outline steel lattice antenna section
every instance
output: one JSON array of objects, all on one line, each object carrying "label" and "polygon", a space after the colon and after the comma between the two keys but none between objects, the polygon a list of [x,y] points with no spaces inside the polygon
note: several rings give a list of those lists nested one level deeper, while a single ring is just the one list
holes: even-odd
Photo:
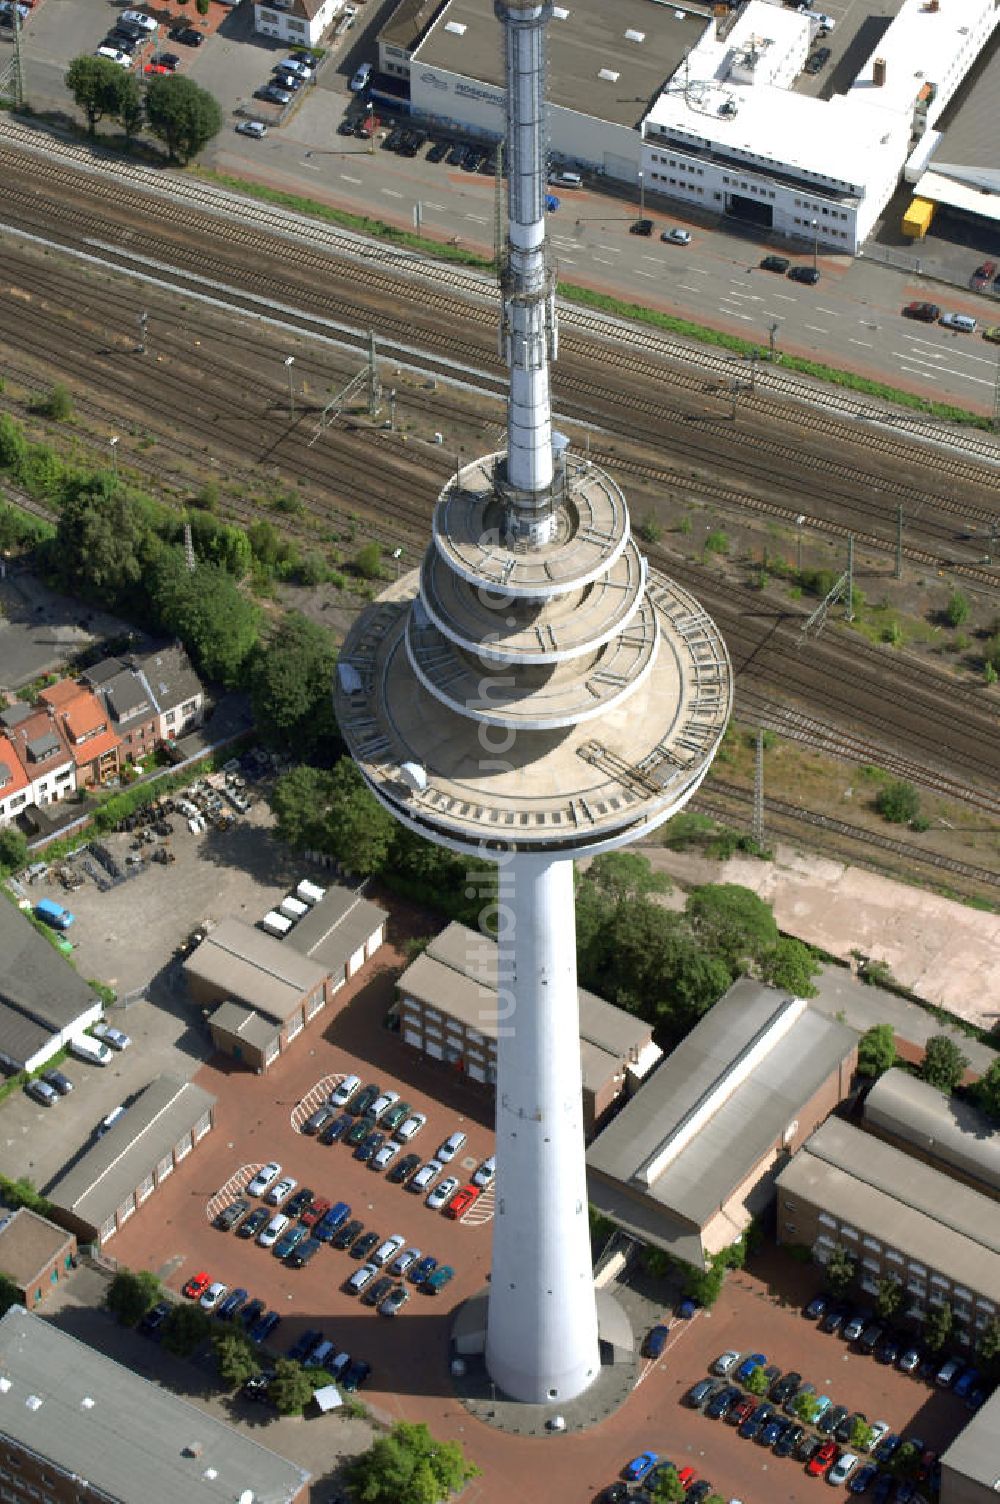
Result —
[{"label": "steel lattice antenna section", "polygon": [[715,625],[688,591],[648,567],[632,536],[626,500],[614,479],[552,431],[548,366],[557,355],[555,280],[545,241],[545,84],[547,0],[495,0],[504,40],[506,80],[507,234],[501,261],[501,348],[509,370],[506,447],[456,469],[437,498],[429,546],[419,567],[389,586],[349,631],[338,664],[333,698],[342,735],[373,795],[407,828],[496,872],[483,899],[483,925],[498,941],[498,990],[484,1006],[480,1032],[497,1038],[495,1211],[490,1289],[466,1313],[493,1383],[504,1395],[530,1403],[565,1402],[589,1388],[600,1368],[599,1319],[592,1270],[585,1169],[572,861],[623,846],[654,830],[687,802],[706,775],[732,710],[732,675],[726,648]]}]

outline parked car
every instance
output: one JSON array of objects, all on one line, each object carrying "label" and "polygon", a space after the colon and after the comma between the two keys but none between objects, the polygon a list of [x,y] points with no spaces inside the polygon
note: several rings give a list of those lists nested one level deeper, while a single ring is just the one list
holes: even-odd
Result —
[{"label": "parked car", "polygon": [[642,1345],[642,1353],[646,1358],[657,1359],[661,1356],[666,1346],[670,1328],[668,1324],[656,1324],[647,1332]]},{"label": "parked car", "polygon": [[[298,1269],[305,1267],[323,1246],[322,1242],[313,1237],[303,1236],[287,1257],[286,1262],[288,1267]],[[300,1226],[296,1231],[305,1234],[306,1230]]]},{"label": "parked car", "polygon": [[648,238],[652,235],[654,224],[652,220],[648,218],[641,218],[632,222],[629,228],[629,233],[638,236]]},{"label": "parked car", "polygon": [[399,1153],[402,1147],[398,1142],[390,1141],[382,1144],[369,1159],[368,1164],[370,1169],[376,1172],[382,1172],[387,1169]]},{"label": "parked car", "polygon": [[454,1268],[449,1265],[438,1265],[424,1281],[421,1287],[427,1294],[437,1294],[449,1283],[454,1276]]},{"label": "parked car", "polygon": [[768,1396],[776,1405],[783,1406],[787,1400],[797,1393],[802,1382],[802,1374],[793,1370],[785,1374],[773,1383]]},{"label": "parked car", "polygon": [[849,1489],[852,1493],[859,1494],[866,1492],[877,1477],[879,1472],[877,1464],[869,1461],[855,1472],[849,1483]]},{"label": "parked car", "polygon": [[154,35],[157,30],[157,23],[155,19],[142,11],[127,9],[121,13],[119,19],[120,23],[124,23],[134,27],[148,35]]},{"label": "parked car", "polygon": [[787,274],[789,279],[807,285],[816,285],[820,279],[820,272],[816,267],[805,265],[796,265],[791,268]]},{"label": "parked car", "polygon": [[131,59],[128,52],[119,47],[113,47],[102,45],[96,49],[95,56],[109,60],[119,66],[128,69],[131,65]]},{"label": "parked car", "polygon": [[27,1082],[24,1088],[26,1094],[38,1103],[47,1107],[53,1107],[59,1100],[59,1094],[53,1086],[40,1078],[36,1078]]},{"label": "parked car", "polygon": [[346,1110],[355,1118],[360,1118],[369,1113],[371,1108],[380,1095],[380,1089],[377,1084],[371,1083],[353,1094],[346,1106]]},{"label": "parked car", "polygon": [[427,1120],[426,1115],[418,1112],[410,1114],[394,1131],[397,1138],[405,1144],[409,1143],[425,1125]]},{"label": "parked car", "polygon": [[385,1144],[385,1135],[376,1130],[368,1132],[358,1145],[354,1149],[354,1156],[360,1163],[369,1163],[376,1153]]},{"label": "parked car", "polygon": [[137,1325],[137,1330],[146,1335],[155,1335],[172,1310],[172,1303],[168,1301],[161,1301],[144,1313]]},{"label": "parked car", "polygon": [[324,1104],[309,1115],[302,1125],[302,1133],[308,1135],[318,1135],[325,1126],[336,1116],[335,1109],[328,1104]]},{"label": "parked car", "polygon": [[448,1201],[444,1208],[444,1215],[451,1220],[458,1220],[464,1215],[479,1197],[479,1191],[474,1185],[468,1184],[459,1189]]},{"label": "parked car", "polygon": [[877,1362],[887,1365],[895,1365],[903,1349],[903,1344],[898,1335],[892,1332],[886,1332],[878,1342],[874,1350],[874,1357]]},{"label": "parked car", "polygon": [[419,1154],[411,1153],[406,1155],[391,1167],[387,1178],[391,1183],[402,1184],[417,1169],[421,1162]]},{"label": "parked car", "polygon": [[711,1398],[705,1407],[705,1415],[709,1418],[716,1420],[723,1418],[730,1407],[736,1403],[741,1397],[741,1392],[735,1385],[727,1384]]},{"label": "parked car", "polygon": [[216,1314],[221,1320],[232,1320],[244,1306],[248,1298],[249,1291],[242,1286],[230,1291],[218,1306]]},{"label": "parked car", "polygon": [[61,1095],[68,1095],[73,1089],[73,1082],[60,1070],[54,1068],[43,1072],[40,1079],[52,1087]]},{"label": "parked car", "polygon": [[370,62],[363,62],[353,75],[349,86],[352,92],[357,93],[363,92],[367,87],[371,79],[374,65]]},{"label": "parked car", "polygon": [[467,1142],[467,1135],[460,1131],[455,1131],[444,1141],[436,1152],[435,1159],[442,1164],[447,1164],[460,1152]]},{"label": "parked car", "polygon": [[811,1382],[805,1381],[798,1386],[794,1393],[784,1402],[783,1409],[786,1415],[793,1415],[795,1412],[796,1401],[800,1395],[811,1396],[815,1394],[815,1387]]},{"label": "parked car", "polygon": [[361,1079],[355,1074],[346,1075],[329,1097],[329,1106],[339,1109],[344,1109],[350,1102],[353,1096],[361,1088]]},{"label": "parked car", "polygon": [[826,1472],[833,1464],[837,1456],[837,1445],[832,1441],[827,1441],[822,1444],[808,1462],[806,1468],[807,1473],[811,1476],[819,1476]]},{"label": "parked car", "polygon": [[399,1126],[410,1116],[412,1110],[409,1103],[398,1100],[380,1115],[380,1126],[384,1131],[394,1133]]},{"label": "parked car", "polygon": [[788,258],[781,256],[772,254],[768,254],[762,258],[759,264],[761,269],[767,270],[779,274],[784,275],[788,270],[790,263]]},{"label": "parked car", "polygon": [[325,1146],[329,1146],[339,1141],[351,1128],[353,1121],[349,1114],[343,1113],[328,1123],[318,1136],[318,1141]]},{"label": "parked car", "polygon": [[250,1209],[251,1203],[247,1198],[237,1198],[222,1210],[215,1219],[215,1225],[219,1230],[230,1231],[235,1225]]},{"label": "parked car", "polygon": [[189,1278],[182,1288],[182,1294],[191,1299],[200,1299],[211,1283],[210,1277],[205,1271],[200,1271]]},{"label": "parked car", "polygon": [[902,316],[915,320],[934,324],[939,319],[941,312],[940,307],[932,302],[922,301],[914,301],[905,305],[902,310]]},{"label": "parked car", "polygon": [[795,1455],[798,1460],[807,1463],[815,1457],[823,1444],[819,1437],[811,1433],[807,1432],[795,1449]]},{"label": "parked car", "polygon": [[343,1250],[348,1248],[359,1237],[363,1230],[363,1222],[358,1219],[351,1219],[341,1225],[330,1239],[331,1245],[334,1249]]},{"label": "parked car", "polygon": [[834,1433],[835,1439],[845,1445],[850,1443],[855,1427],[860,1423],[867,1427],[867,1418],[860,1410],[849,1414],[838,1423]]},{"label": "parked car", "polygon": [[795,1449],[801,1442],[806,1434],[804,1426],[796,1423],[789,1423],[774,1446],[774,1452],[777,1457],[789,1457]]},{"label": "parked car", "polygon": [[461,167],[465,160],[467,153],[470,148],[463,143],[455,143],[451,148],[447,156],[446,165]]},{"label": "parked car", "polygon": [[829,1306],[820,1323],[820,1331],[829,1334],[838,1334],[850,1318],[851,1308],[843,1303],[837,1303]]},{"label": "parked car", "polygon": [[824,1295],[818,1295],[811,1299],[804,1308],[804,1314],[807,1319],[818,1321],[825,1315],[829,1307],[829,1298]]},{"label": "parked car", "polygon": [[821,1434],[832,1437],[842,1422],[847,1418],[848,1410],[846,1406],[840,1405],[831,1405],[816,1419],[815,1424],[816,1428]]},{"label": "parked car", "polygon": [[954,1359],[947,1359],[939,1368],[935,1376],[936,1385],[943,1388],[950,1388],[961,1372],[962,1366],[961,1361]]},{"label": "parked car", "polygon": [[759,1431],[774,1415],[774,1409],[769,1403],[765,1402],[756,1406],[753,1412],[738,1428],[738,1433],[741,1438],[752,1440],[756,1437]]},{"label": "parked car", "polygon": [[958,332],[973,333],[977,326],[977,320],[973,316],[962,313],[953,313],[949,312],[942,315],[939,321],[941,326]]},{"label": "parked car", "polygon": [[831,55],[831,48],[823,46],[814,50],[807,59],[804,66],[804,71],[810,75],[817,75],[828,62]]},{"label": "parked car", "polygon": [[428,1255],[421,1258],[408,1272],[408,1277],[412,1283],[419,1285],[423,1283],[437,1267],[438,1263],[437,1259]]},{"label": "parked car", "polygon": [[343,1141],[346,1146],[355,1150],[375,1130],[373,1120],[367,1115],[356,1118],[343,1136]]},{"label": "parked car", "polygon": [[734,1350],[727,1350],[711,1363],[711,1372],[715,1375],[721,1377],[727,1377],[740,1362],[740,1353]]},{"label": "parked car", "polygon": [[840,1335],[848,1342],[853,1342],[858,1340],[865,1328],[871,1320],[873,1312],[869,1309],[862,1308],[850,1315],[841,1328]]},{"label": "parked car", "polygon": [[264,1313],[265,1305],[261,1299],[253,1297],[239,1313],[239,1319],[248,1330],[260,1317]]},{"label": "parked car", "polygon": [[273,83],[268,83],[258,88],[254,93],[254,97],[266,102],[275,104],[284,107],[291,103],[293,95],[289,90],[284,89]]},{"label": "parked car", "polygon": [[286,1228],[286,1229],[274,1244],[274,1256],[280,1260],[284,1260],[297,1249],[299,1245],[308,1238],[308,1230],[298,1224]]},{"label": "parked car", "polygon": [[378,1306],[379,1314],[389,1317],[397,1315],[409,1298],[410,1293],[403,1284],[395,1284]]},{"label": "parked car", "polygon": [[417,1193],[425,1192],[442,1171],[443,1165],[438,1161],[432,1159],[423,1164],[420,1168],[407,1182],[407,1190]]},{"label": "parked car", "polygon": [[622,1468],[622,1477],[629,1481],[640,1481],[647,1475],[658,1461],[658,1454],[652,1451],[645,1451],[632,1459]]},{"label": "parked car", "polygon": [[363,1260],[368,1259],[381,1240],[379,1233],[369,1230],[356,1240],[349,1249],[349,1253],[352,1258]]},{"label": "parked car", "polygon": [[788,1422],[777,1416],[768,1419],[755,1437],[757,1444],[770,1448],[774,1447],[788,1428]]},{"label": "parked car", "polygon": [[481,1163],[472,1176],[472,1185],[481,1190],[489,1186],[495,1177],[496,1169],[496,1163],[495,1156],[490,1156]]},{"label": "parked car", "polygon": [[991,260],[985,260],[977,266],[972,275],[972,281],[988,281],[993,279],[997,273],[996,263]]},{"label": "parked car", "polygon": [[389,1272],[399,1277],[407,1273],[423,1256],[418,1248],[413,1247],[405,1249],[398,1254],[388,1266]]},{"label": "parked car", "polygon": [[969,1395],[981,1382],[981,1376],[975,1368],[969,1367],[964,1370],[953,1385],[953,1392],[959,1399],[966,1399]]},{"label": "parked car", "polygon": [[304,1362],[323,1339],[322,1331],[318,1329],[308,1329],[299,1336],[288,1352],[288,1358],[293,1361]]},{"label": "parked car", "polygon": [[344,1288],[347,1293],[354,1295],[360,1294],[368,1283],[378,1275],[379,1271],[374,1264],[366,1263],[352,1273],[345,1283]]},{"label": "parked car", "polygon": [[371,1261],[380,1268],[394,1258],[405,1245],[406,1239],[402,1234],[393,1234],[379,1245],[371,1257]]},{"label": "parked car", "polygon": [[762,1353],[749,1353],[740,1364],[734,1376],[737,1383],[745,1385],[751,1373],[758,1367],[765,1368],[767,1361],[766,1355]]},{"label": "parked car", "polygon": [[362,1295],[362,1304],[370,1306],[377,1306],[392,1290],[394,1282],[391,1276],[380,1274],[378,1278],[368,1284]]},{"label": "parked car", "polygon": [[259,1346],[270,1337],[280,1324],[282,1318],[278,1312],[269,1311],[259,1318],[249,1330],[250,1340]]},{"label": "parked car", "polygon": [[106,1043],[119,1052],[123,1051],[131,1045],[131,1039],[126,1033],[104,1022],[97,1022],[91,1027],[91,1032],[94,1037]]},{"label": "parked car", "polygon": [[857,1345],[862,1352],[870,1356],[884,1335],[885,1329],[881,1323],[873,1322],[866,1327],[857,1341]]},{"label": "parked car", "polygon": [[201,46],[204,40],[204,35],[193,27],[181,24],[172,28],[168,33],[170,41],[175,41],[183,45],[197,48]]},{"label": "parked car", "polygon": [[983,328],[982,333],[982,338],[988,342],[1000,344],[1000,325],[990,325]]},{"label": "parked car", "polygon": [[350,1365],[341,1381],[341,1388],[346,1392],[353,1392],[362,1387],[370,1375],[372,1366],[363,1360],[357,1360]]},{"label": "parked car", "polygon": [[308,1210],[312,1203],[314,1192],[308,1188],[300,1188],[283,1206],[283,1212],[292,1219],[299,1218]]},{"label": "parked car", "polygon": [[289,1224],[289,1218],[280,1212],[271,1217],[265,1228],[259,1234],[257,1240],[259,1246],[265,1248],[273,1247],[286,1230]]},{"label": "parked car", "polygon": [[313,1228],[321,1221],[331,1209],[330,1201],[322,1197],[315,1197],[301,1215],[301,1221],[306,1227]]},{"label": "parked car", "polygon": [[744,1396],[729,1407],[725,1416],[727,1423],[737,1427],[743,1424],[753,1413],[756,1407],[755,1401],[750,1396]]},{"label": "parked car", "polygon": [[266,1225],[270,1219],[270,1215],[267,1209],[263,1207],[258,1207],[251,1212],[249,1216],[244,1219],[236,1229],[236,1235],[243,1239],[255,1238]]},{"label": "parked car", "polygon": [[268,1189],[281,1174],[281,1165],[276,1162],[271,1162],[261,1167],[247,1186],[247,1193],[252,1196],[263,1196]]},{"label": "parked car", "polygon": [[291,1176],[285,1176],[273,1184],[264,1196],[264,1200],[268,1205],[276,1206],[288,1197],[297,1185],[297,1180]]},{"label": "parked car", "polygon": [[843,1451],[829,1471],[827,1481],[833,1486],[838,1486],[847,1482],[859,1461],[858,1456],[850,1451]]},{"label": "parked car", "polygon": [[661,242],[681,246],[690,245],[692,237],[690,232],[681,228],[676,227],[663,231],[660,236]]},{"label": "parked car", "polygon": [[874,1454],[876,1461],[884,1465],[890,1463],[902,1445],[902,1439],[900,1435],[890,1432],[875,1447]]}]

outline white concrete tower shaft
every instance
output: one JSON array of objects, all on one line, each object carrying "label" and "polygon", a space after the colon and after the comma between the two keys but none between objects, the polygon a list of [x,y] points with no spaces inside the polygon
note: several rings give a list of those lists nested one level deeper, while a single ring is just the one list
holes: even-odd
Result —
[{"label": "white concrete tower shaft", "polygon": [[516,530],[536,541],[545,541],[551,532],[553,466],[548,365],[556,350],[554,283],[545,247],[546,139],[545,104],[546,56],[546,28],[553,10],[549,0],[496,0],[495,11],[504,28],[506,91],[506,161],[508,176],[508,236],[501,277],[503,300],[501,347],[509,371],[507,479],[512,510],[519,520]]},{"label": "white concrete tower shaft", "polygon": [[500,1000],[497,1022],[496,1142],[497,1180],[485,1363],[492,1379],[504,1393],[530,1402],[567,1401],[588,1387],[600,1370],[598,1330],[586,1190],[572,860],[518,852],[510,861],[508,882],[501,867],[498,932]]}]

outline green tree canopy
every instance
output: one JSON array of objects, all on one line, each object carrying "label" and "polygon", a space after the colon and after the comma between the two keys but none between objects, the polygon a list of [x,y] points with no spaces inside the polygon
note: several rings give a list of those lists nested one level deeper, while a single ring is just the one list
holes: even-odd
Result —
[{"label": "green tree canopy", "polygon": [[850,1438],[850,1446],[862,1454],[870,1450],[874,1433],[872,1426],[860,1415],[855,1418],[851,1431]]},{"label": "green tree canopy", "polygon": [[241,1328],[229,1326],[213,1335],[212,1344],[220,1379],[226,1388],[235,1389],[260,1372],[261,1366],[258,1350]]},{"label": "green tree canopy", "polygon": [[968,599],[960,590],[954,590],[950,595],[945,610],[945,615],[950,627],[957,628],[964,624],[968,618],[970,611],[970,604]]},{"label": "green tree canopy", "polygon": [[1000,1380],[1000,1318],[992,1316],[979,1336],[976,1350],[979,1363],[985,1377],[994,1383]]},{"label": "green tree canopy", "polygon": [[858,1072],[867,1077],[877,1078],[896,1063],[896,1053],[894,1029],[891,1024],[880,1024],[869,1028],[861,1037],[858,1048]]},{"label": "green tree canopy", "polygon": [[325,819],[330,772],[305,764],[300,764],[278,779],[268,799],[276,817],[276,833],[278,838],[297,850],[326,850],[327,828]]},{"label": "green tree canopy", "polygon": [[815,997],[817,990],[812,980],[820,969],[820,963],[806,944],[794,937],[780,936],[773,949],[760,955],[758,969],[761,980],[801,998]]},{"label": "green tree canopy", "polygon": [[762,1366],[756,1366],[751,1371],[746,1380],[745,1386],[748,1392],[757,1398],[764,1398],[768,1393],[770,1386],[770,1382]]},{"label": "green tree canopy", "polygon": [[876,1307],[877,1313],[881,1318],[889,1320],[897,1315],[904,1303],[904,1288],[902,1282],[892,1274],[878,1280],[876,1296]]},{"label": "green tree canopy", "polygon": [[666,874],[655,872],[646,856],[628,851],[613,851],[594,858],[588,870],[589,879],[599,891],[620,905],[657,893],[670,892],[672,885]]},{"label": "green tree canopy", "polygon": [[916,818],[920,809],[919,794],[913,785],[903,780],[891,780],[881,787],[875,797],[875,808],[882,817],[891,823],[905,824]]},{"label": "green tree canopy", "polygon": [[184,75],[152,76],[146,87],[146,113],[152,133],[166,145],[171,160],[190,161],[221,130],[222,116],[218,103],[212,95]]},{"label": "green tree canopy", "polygon": [[296,611],[284,616],[276,632],[258,647],[251,666],[250,679],[252,705],[256,726],[265,744],[280,750],[294,750],[297,756],[307,759],[314,754],[329,756],[341,746],[332,707],[333,681],[337,650],[329,633]]},{"label": "green tree canopy", "polygon": [[108,1287],[104,1303],[123,1325],[133,1327],[160,1297],[161,1285],[156,1275],[146,1270],[135,1271],[120,1269]]},{"label": "green tree canopy", "polygon": [[950,1095],[961,1080],[969,1061],[950,1036],[944,1034],[932,1035],[926,1042],[924,1058],[920,1067],[921,1078],[942,1092]]},{"label": "green tree canopy", "polygon": [[1000,1122],[1000,1059],[995,1059],[971,1089],[973,1100],[978,1108],[995,1122]]},{"label": "green tree canopy", "polygon": [[82,480],[63,504],[50,557],[62,583],[76,592],[114,606],[125,605],[138,589],[154,544],[150,521],[108,472],[99,472]]},{"label": "green tree canopy", "polygon": [[262,617],[259,607],[243,592],[232,576],[221,566],[203,563],[189,572],[178,549],[161,549],[149,578],[150,599],[162,627],[182,640],[196,666],[205,676],[231,689],[242,682],[247,661],[257,642]]},{"label": "green tree canopy", "polygon": [[161,1327],[161,1344],[168,1351],[179,1357],[189,1357],[210,1338],[213,1332],[213,1324],[209,1315],[196,1304],[175,1305]]},{"label": "green tree canopy", "polygon": [[816,1417],[819,1409],[819,1399],[816,1394],[800,1393],[793,1398],[792,1407],[794,1413],[800,1421],[808,1425],[812,1424]]},{"label": "green tree canopy", "polygon": [[825,1267],[826,1284],[831,1293],[838,1298],[842,1298],[849,1292],[856,1278],[857,1266],[844,1246],[838,1243],[832,1250]]},{"label": "green tree canopy", "polygon": [[953,1326],[953,1313],[949,1303],[944,1302],[929,1309],[924,1319],[923,1332],[925,1344],[932,1353],[940,1352],[948,1342]]},{"label": "green tree canopy", "polygon": [[694,931],[708,951],[725,962],[734,976],[773,950],[778,943],[779,933],[772,913],[768,905],[749,889],[735,884],[715,884],[696,887],[691,890],[686,907],[686,913]]},{"label": "green tree canopy", "polygon": [[655,1482],[651,1492],[651,1497],[655,1504],[682,1504],[686,1496],[684,1488],[680,1481],[676,1467],[671,1464],[664,1467],[657,1467],[655,1475]]},{"label": "green tree canopy", "polygon": [[461,1446],[456,1442],[438,1442],[433,1438],[426,1425],[398,1422],[387,1436],[378,1438],[368,1450],[348,1464],[347,1477],[357,1504],[442,1504],[471,1478],[478,1475],[479,1469],[465,1459]]},{"label": "green tree canopy", "polygon": [[282,1415],[299,1414],[311,1400],[313,1387],[309,1374],[298,1361],[280,1357],[275,1364],[274,1376],[268,1387],[268,1397]]},{"label": "green tree canopy", "polygon": [[128,95],[127,80],[132,82],[130,74],[110,59],[85,54],[70,62],[64,81],[87,120],[89,133],[94,136],[98,122],[106,115],[114,117],[120,113],[122,100]]},{"label": "green tree canopy", "polygon": [[27,863],[28,851],[27,839],[23,833],[14,827],[7,827],[0,831],[0,873],[12,873],[20,870]]}]

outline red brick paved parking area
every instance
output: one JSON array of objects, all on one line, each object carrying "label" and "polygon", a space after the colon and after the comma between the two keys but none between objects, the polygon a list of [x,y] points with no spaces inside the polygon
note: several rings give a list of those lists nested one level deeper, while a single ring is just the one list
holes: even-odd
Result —
[{"label": "red brick paved parking area", "polygon": [[[126,1265],[162,1270],[174,1290],[198,1269],[258,1296],[284,1316],[274,1346],[284,1351],[304,1328],[317,1326],[344,1348],[372,1363],[373,1374],[364,1396],[379,1417],[425,1420],[438,1437],[459,1439],[484,1472],[462,1497],[470,1504],[571,1504],[590,1500],[636,1452],[651,1448],[710,1479],[721,1494],[755,1504],[826,1499],[826,1484],[806,1477],[802,1465],[779,1459],[681,1404],[683,1394],[723,1349],[761,1350],[784,1370],[795,1368],[836,1400],[942,1449],[969,1417],[959,1402],[848,1350],[840,1339],[823,1335],[801,1315],[801,1303],[818,1286],[817,1274],[772,1251],[752,1271],[733,1275],[714,1310],[675,1326],[665,1358],[646,1369],[631,1400],[613,1417],[583,1434],[516,1439],[477,1422],[453,1398],[447,1371],[450,1316],[459,1301],[484,1286],[489,1265],[490,1224],[456,1224],[429,1210],[421,1199],[359,1164],[342,1144],[326,1147],[292,1129],[293,1110],[321,1079],[351,1071],[399,1092],[430,1119],[412,1147],[428,1158],[447,1133],[461,1126],[470,1139],[456,1175],[493,1151],[492,1105],[484,1095],[442,1068],[414,1059],[382,1025],[405,955],[386,946],[326,1012],[313,1022],[265,1077],[256,1077],[219,1056],[194,1077],[218,1098],[216,1127],[109,1245],[108,1251]],[[325,1248],[305,1270],[286,1270],[270,1253],[211,1227],[206,1208],[231,1177],[273,1158],[316,1194],[349,1201],[356,1215],[384,1237],[397,1231],[422,1250],[456,1266],[456,1279],[439,1298],[414,1294],[398,1318],[387,1320],[342,1292],[340,1285],[357,1264],[345,1253]],[[431,928],[409,921],[411,934]]]}]

